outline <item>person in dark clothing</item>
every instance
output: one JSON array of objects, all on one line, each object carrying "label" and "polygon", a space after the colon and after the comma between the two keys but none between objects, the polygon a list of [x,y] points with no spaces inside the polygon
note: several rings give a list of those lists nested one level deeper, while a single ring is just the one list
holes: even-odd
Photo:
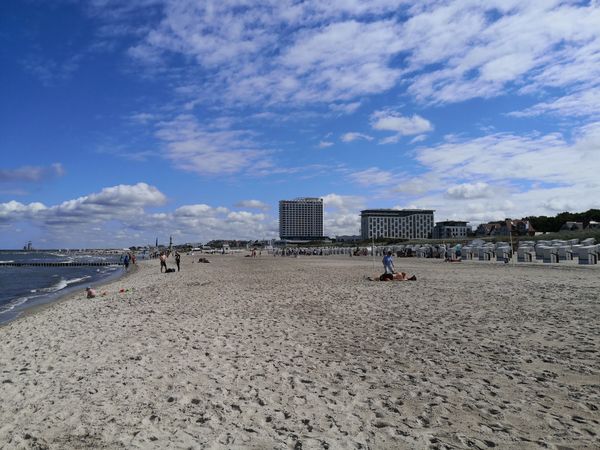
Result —
[{"label": "person in dark clothing", "polygon": [[177,251],[175,254],[175,260],[177,267],[177,271],[180,271],[180,263],[181,257],[179,253]]}]

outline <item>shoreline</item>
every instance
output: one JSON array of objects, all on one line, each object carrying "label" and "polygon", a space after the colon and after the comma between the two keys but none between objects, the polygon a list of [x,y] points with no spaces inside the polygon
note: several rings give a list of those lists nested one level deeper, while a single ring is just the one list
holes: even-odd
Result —
[{"label": "shoreline", "polygon": [[50,294],[48,298],[41,303],[32,305],[17,312],[16,316],[0,322],[0,329],[8,325],[16,322],[24,318],[37,313],[53,306],[79,297],[81,290],[85,291],[85,287],[90,286],[97,288],[107,287],[116,282],[124,279],[132,275],[134,270],[138,270],[137,265],[131,265],[127,272],[123,271],[119,274],[119,270],[107,275],[105,278],[91,283],[84,283],[80,286],[67,287],[60,291]]}]

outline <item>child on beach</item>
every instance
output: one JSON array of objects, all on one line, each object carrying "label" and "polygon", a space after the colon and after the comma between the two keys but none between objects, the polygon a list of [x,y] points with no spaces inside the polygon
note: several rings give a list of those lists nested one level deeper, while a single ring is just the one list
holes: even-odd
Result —
[{"label": "child on beach", "polygon": [[97,294],[96,294],[95,290],[88,286],[86,289],[87,296],[88,300],[90,298],[95,298]]}]

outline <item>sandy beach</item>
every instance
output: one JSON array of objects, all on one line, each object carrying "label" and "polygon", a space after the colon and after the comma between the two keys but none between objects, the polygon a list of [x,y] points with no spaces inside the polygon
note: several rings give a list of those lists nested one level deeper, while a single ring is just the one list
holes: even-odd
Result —
[{"label": "sandy beach", "polygon": [[160,274],[158,261],[141,261],[136,273],[98,289],[107,294],[88,301],[83,292],[0,328],[0,449],[165,448],[257,448],[332,449],[513,448],[594,449],[600,447],[600,267],[511,265],[473,262],[450,264],[440,260],[396,259],[397,268],[417,275],[417,282],[368,282],[364,277],[380,271],[380,261],[373,271],[371,259],[352,257],[246,258],[239,255],[208,255],[211,264],[198,264],[197,257],[183,256],[181,273]]}]

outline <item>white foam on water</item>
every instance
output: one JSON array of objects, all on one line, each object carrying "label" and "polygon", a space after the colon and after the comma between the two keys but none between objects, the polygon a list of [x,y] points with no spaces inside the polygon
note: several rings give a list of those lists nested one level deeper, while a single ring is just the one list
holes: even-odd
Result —
[{"label": "white foam on water", "polygon": [[24,296],[13,300],[9,303],[0,307],[0,314],[2,314],[10,311],[23,304],[32,298],[34,298],[38,296],[34,296],[30,297],[28,296]]},{"label": "white foam on water", "polygon": [[85,277],[71,279],[66,281],[67,285],[69,285],[84,281],[85,280],[91,278],[90,274],[86,276],[83,276]]},{"label": "white foam on water", "polygon": [[58,281],[53,285],[47,288],[44,288],[38,290],[41,292],[49,293],[51,292],[55,292],[65,288],[68,284],[66,280],[65,279],[61,277],[59,281]]}]

